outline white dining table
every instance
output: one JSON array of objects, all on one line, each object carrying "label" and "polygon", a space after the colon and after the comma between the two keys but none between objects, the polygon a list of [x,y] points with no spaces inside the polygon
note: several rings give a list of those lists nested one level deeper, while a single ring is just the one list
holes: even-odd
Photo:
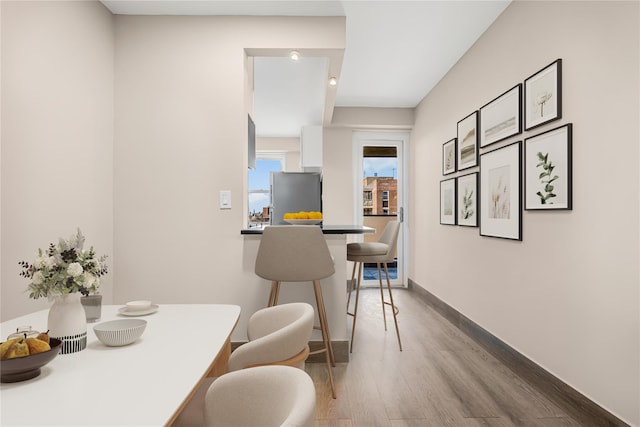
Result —
[{"label": "white dining table", "polygon": [[[0,384],[0,426],[162,426],[170,424],[193,392],[214,366],[215,359],[228,352],[229,340],[240,314],[240,307],[235,305],[213,304],[160,304],[157,312],[136,318],[147,320],[147,326],[142,336],[135,343],[120,347],[107,347],[95,337],[93,326],[104,321],[128,318],[118,313],[122,306],[110,305],[103,306],[101,320],[87,325],[87,347],[79,353],[60,354],[42,369],[40,376],[21,382]],[[36,330],[46,331],[48,309],[0,323],[1,342],[20,326],[30,326]]]}]

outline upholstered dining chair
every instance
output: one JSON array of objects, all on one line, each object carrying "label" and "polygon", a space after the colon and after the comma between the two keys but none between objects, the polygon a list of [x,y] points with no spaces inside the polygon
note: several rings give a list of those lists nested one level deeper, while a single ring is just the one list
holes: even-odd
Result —
[{"label": "upholstered dining chair", "polygon": [[[259,366],[270,365],[282,365],[304,369],[305,361],[309,353],[308,343],[313,330],[315,315],[313,307],[306,303],[290,303],[257,310],[249,319],[247,329],[248,342],[237,347],[231,354],[228,361],[228,372]],[[205,396],[208,389],[217,379],[213,377],[207,377],[203,381],[173,424],[174,427],[200,426],[204,425],[204,416]]]},{"label": "upholstered dining chair", "polygon": [[271,281],[271,289],[268,301],[268,306],[277,305],[281,282],[312,282],[320,325],[316,328],[322,332],[323,346],[318,349],[314,349],[310,354],[325,353],[326,363],[333,399],[336,395],[332,371],[335,361],[320,280],[329,277],[335,273],[334,263],[321,228],[315,225],[278,225],[265,227],[262,234],[255,264],[255,272],[258,276]]},{"label": "upholstered dining chair", "polygon": [[314,383],[305,371],[287,366],[261,366],[228,373],[218,378],[209,388],[205,397],[205,427],[245,427],[250,426],[273,427],[312,427],[315,421],[316,395]]},{"label": "upholstered dining chair", "polygon": [[[391,306],[400,351],[402,351],[402,347],[397,319],[398,309],[394,302],[390,283],[387,263],[394,262],[397,245],[400,223],[396,221],[389,221],[385,227],[378,241],[379,242],[371,242],[351,243],[347,244],[347,260],[354,262],[347,303],[347,314],[353,316],[350,351],[353,352],[359,297],[359,293],[362,280],[363,268],[364,263],[376,263],[378,275],[385,331],[387,330],[385,305]],[[380,264],[384,266],[388,292],[389,297],[389,301],[385,301]],[[354,287],[356,288],[356,293],[353,312],[349,312],[349,305]],[[356,267],[358,267],[358,275],[357,282],[355,281]]]}]

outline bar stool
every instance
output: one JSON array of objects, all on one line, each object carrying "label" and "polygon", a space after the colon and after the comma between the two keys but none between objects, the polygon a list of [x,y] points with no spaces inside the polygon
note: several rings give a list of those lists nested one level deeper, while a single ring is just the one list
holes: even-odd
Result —
[{"label": "bar stool", "polygon": [[335,361],[323,297],[320,280],[335,274],[334,263],[321,228],[315,225],[275,225],[264,228],[255,263],[255,273],[260,277],[271,281],[271,289],[267,306],[275,306],[278,301],[281,282],[312,282],[313,286],[320,325],[313,327],[322,331],[323,347],[310,352],[310,354],[325,353],[327,369],[333,398],[336,398],[332,369],[335,365]]},{"label": "bar stool", "polygon": [[[350,352],[352,352],[355,332],[360,287],[362,279],[362,271],[364,263],[376,263],[377,267],[380,290],[385,331],[387,330],[386,320],[385,305],[391,306],[395,325],[396,333],[400,350],[402,352],[402,347],[397,320],[398,309],[394,302],[389,277],[387,263],[394,261],[400,224],[398,221],[389,221],[385,227],[382,234],[377,242],[351,243],[347,244],[347,260],[354,262],[347,303],[347,314],[353,317]],[[381,275],[380,264],[383,264],[386,277],[389,299],[388,303],[384,297],[382,279]],[[356,294],[353,314],[349,311],[349,304],[354,286],[356,286]],[[357,286],[354,281],[356,270],[358,266],[358,275]]]}]

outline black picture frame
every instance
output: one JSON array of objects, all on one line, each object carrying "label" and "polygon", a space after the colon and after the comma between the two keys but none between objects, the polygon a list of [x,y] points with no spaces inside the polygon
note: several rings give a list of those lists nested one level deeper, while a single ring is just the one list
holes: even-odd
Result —
[{"label": "black picture frame", "polygon": [[522,141],[518,141],[492,151],[480,155],[480,235],[522,241],[522,208],[521,175]]},{"label": "black picture frame", "polygon": [[479,112],[480,118],[480,148],[499,142],[522,132],[522,84],[519,83],[480,108]]},{"label": "black picture frame", "polygon": [[456,189],[457,223],[459,226],[478,227],[478,188],[478,171],[464,175],[458,176],[456,183]]},{"label": "black picture frame", "polygon": [[477,166],[478,162],[477,156],[478,152],[478,126],[479,122],[478,117],[478,112],[477,110],[460,120],[457,124],[457,156],[456,158],[458,171]]},{"label": "black picture frame", "polygon": [[524,83],[524,106],[525,130],[530,130],[559,119],[562,118],[562,59],[558,59],[527,78]]},{"label": "black picture frame", "polygon": [[456,225],[457,212],[456,207],[456,178],[452,178],[440,181],[440,224],[445,225]]},{"label": "black picture frame", "polygon": [[569,123],[525,139],[524,168],[524,180],[525,210],[572,210],[572,124]]},{"label": "black picture frame", "polygon": [[444,143],[442,147],[442,175],[448,175],[452,173],[456,172],[456,145],[457,140],[454,138]]}]

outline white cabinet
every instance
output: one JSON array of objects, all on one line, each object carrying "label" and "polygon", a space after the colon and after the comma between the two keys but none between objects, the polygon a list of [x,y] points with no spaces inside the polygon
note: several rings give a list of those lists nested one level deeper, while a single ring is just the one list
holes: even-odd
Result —
[{"label": "white cabinet", "polygon": [[300,150],[301,160],[301,166],[304,170],[311,171],[316,171],[322,167],[323,159],[323,135],[322,126],[304,126],[301,131],[301,146]]}]

